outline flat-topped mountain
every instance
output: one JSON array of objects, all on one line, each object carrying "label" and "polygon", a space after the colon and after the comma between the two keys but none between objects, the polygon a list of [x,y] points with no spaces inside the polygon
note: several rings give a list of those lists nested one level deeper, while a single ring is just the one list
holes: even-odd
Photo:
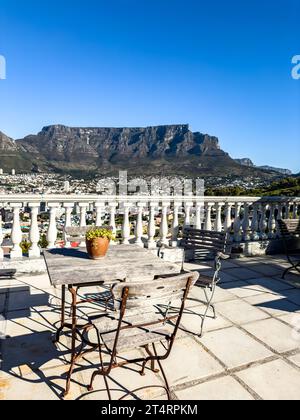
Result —
[{"label": "flat-topped mountain", "polygon": [[[256,168],[242,166],[221,149],[218,138],[198,132],[192,132],[187,125],[169,125],[140,128],[83,128],[69,127],[62,125],[54,125],[43,128],[37,135],[31,135],[15,141],[2,134],[3,147],[0,146],[0,157],[4,150],[15,153],[17,162],[23,161],[24,170],[30,170],[65,172],[96,173],[105,175],[114,174],[121,169],[128,169],[131,175],[184,175],[196,177],[219,176],[260,176],[264,178],[274,176]],[[15,166],[12,161],[3,162],[0,166],[8,170]]]}]

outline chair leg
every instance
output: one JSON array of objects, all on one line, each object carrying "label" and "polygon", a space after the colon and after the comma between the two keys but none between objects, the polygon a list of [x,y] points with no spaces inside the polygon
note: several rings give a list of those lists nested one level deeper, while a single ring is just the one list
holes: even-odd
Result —
[{"label": "chair leg", "polygon": [[211,296],[209,299],[208,296],[206,289],[204,289],[204,292],[207,299],[207,306],[204,314],[202,320],[201,324],[201,328],[199,336],[200,338],[203,336],[203,332],[204,326],[208,313],[209,309],[212,308],[214,312],[214,319],[216,319],[216,313],[214,305],[212,305],[212,303],[214,296],[216,287],[215,283],[212,288]]},{"label": "chair leg", "polygon": [[169,401],[172,400],[172,397],[170,388],[166,374],[164,370],[160,359],[158,356],[155,344],[153,343],[152,345],[155,356],[157,359],[158,364],[164,380],[165,384],[165,389],[167,393],[168,399]]}]

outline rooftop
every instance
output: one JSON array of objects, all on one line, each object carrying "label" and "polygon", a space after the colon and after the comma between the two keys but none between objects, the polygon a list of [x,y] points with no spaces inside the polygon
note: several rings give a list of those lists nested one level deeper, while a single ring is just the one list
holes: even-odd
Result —
[{"label": "rooftop", "polygon": [[[280,279],[282,271],[287,265],[284,256],[234,259],[226,261],[223,268],[222,281],[217,290],[215,301],[218,315],[217,319],[208,319],[204,336],[200,339],[196,334],[199,330],[200,320],[199,314],[204,310],[198,302],[190,300],[185,311],[181,330],[169,359],[163,362],[172,390],[174,399],[184,400],[219,399],[247,400],[300,399],[300,279],[299,275],[289,274],[284,281]],[[0,280],[0,342],[2,357],[0,376],[0,399],[53,400],[61,398],[69,365],[70,336],[64,336],[60,344],[54,345],[51,340],[59,322],[60,304],[60,290],[52,288],[46,273],[35,275],[23,273],[14,280]],[[98,355],[96,351],[80,362],[72,378],[72,388],[68,399],[107,399],[103,379],[98,377],[95,383],[96,392],[88,394],[86,387],[93,371],[98,364]],[[163,383],[161,376],[148,370],[144,378],[138,374],[139,366],[130,365],[113,371],[110,377],[114,399],[125,395],[126,391],[145,386]],[[157,388],[148,388],[128,398],[155,399],[166,399]],[[203,272],[210,270],[210,265],[188,264],[186,268]],[[190,297],[201,299],[203,291],[195,287]],[[130,353],[124,353],[119,357],[128,358]],[[88,306],[87,311],[94,309]]]}]

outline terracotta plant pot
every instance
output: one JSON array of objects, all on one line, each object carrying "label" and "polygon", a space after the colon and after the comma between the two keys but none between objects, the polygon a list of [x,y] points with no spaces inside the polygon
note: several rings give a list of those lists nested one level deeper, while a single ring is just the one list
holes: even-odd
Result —
[{"label": "terracotta plant pot", "polygon": [[86,240],[86,245],[87,251],[91,259],[97,260],[105,257],[109,248],[110,243],[109,239],[105,238],[95,238],[91,240]]}]

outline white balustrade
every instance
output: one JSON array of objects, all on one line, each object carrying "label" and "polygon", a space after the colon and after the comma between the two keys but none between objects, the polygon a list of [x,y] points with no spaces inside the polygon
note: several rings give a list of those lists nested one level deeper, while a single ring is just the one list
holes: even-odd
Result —
[{"label": "white balustrade", "polygon": [[[12,244],[11,258],[22,258],[22,250],[20,246],[23,237],[31,243],[29,258],[35,258],[40,256],[39,240],[46,223],[39,222],[39,209],[42,202],[46,203],[46,212],[49,208],[50,217],[47,234],[48,248],[51,249],[57,246],[58,233],[64,237],[64,228],[69,227],[77,223],[74,210],[78,207],[80,216],[80,226],[87,226],[87,210],[96,214],[95,224],[100,225],[108,221],[115,234],[120,227],[122,231],[122,241],[125,245],[131,242],[144,247],[144,237],[146,227],[148,234],[148,239],[145,244],[149,248],[156,248],[159,244],[173,247],[177,247],[179,243],[179,232],[189,225],[197,229],[226,231],[236,243],[263,240],[275,240],[279,235],[276,221],[282,218],[290,217],[299,218],[298,209],[300,198],[289,199],[281,197],[199,197],[119,196],[100,196],[94,195],[81,197],[72,195],[50,196],[41,197],[32,195],[6,196],[0,195],[0,209],[13,210],[12,228],[9,232]],[[20,219],[26,208],[30,208],[31,218],[29,232],[23,234]],[[3,240],[3,226],[7,227],[7,210],[1,224],[0,220],[0,245]],[[122,227],[116,226],[117,219],[120,215],[124,217]],[[130,219],[135,218],[135,231],[132,237]],[[3,259],[3,251],[0,247],[0,259]],[[159,224],[156,217],[160,213],[161,219]],[[72,245],[65,240],[65,248]],[[159,239],[155,236],[159,229]],[[171,220],[171,230],[169,233],[169,224]],[[148,217],[145,224],[144,215]],[[180,216],[184,213],[184,221]]]}]

